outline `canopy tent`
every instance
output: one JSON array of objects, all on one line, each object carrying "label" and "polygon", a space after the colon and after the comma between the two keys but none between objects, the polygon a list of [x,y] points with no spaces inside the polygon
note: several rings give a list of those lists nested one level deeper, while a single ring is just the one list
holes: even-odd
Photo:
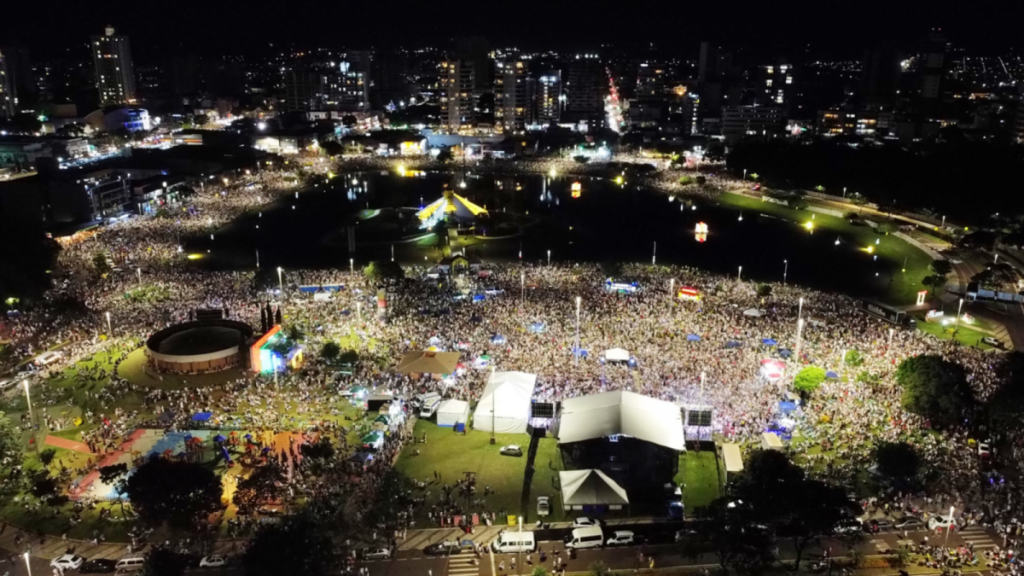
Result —
[{"label": "canopy tent", "polygon": [[775,346],[777,345],[777,341],[775,339],[769,338],[765,338],[761,340],[763,344],[769,346]]},{"label": "canopy tent", "polygon": [[193,415],[192,420],[195,421],[207,421],[213,416],[212,412],[201,412]]},{"label": "canopy tent", "polygon": [[419,373],[424,374],[449,374],[453,373],[458,363],[460,356],[459,352],[414,351],[406,354],[399,363],[398,371],[403,374]]},{"label": "canopy tent", "polygon": [[446,184],[443,196],[417,212],[417,216],[421,222],[421,227],[429,228],[442,219],[446,218],[462,222],[471,222],[480,216],[486,217],[488,214],[487,210],[448,189]]},{"label": "canopy tent", "polygon": [[744,315],[750,317],[760,317],[764,314],[764,310],[759,310],[755,308],[750,308],[743,312]]},{"label": "canopy tent", "polygon": [[687,335],[687,341],[700,341],[701,339],[700,335],[694,334],[691,334]]},{"label": "canopy tent", "polygon": [[614,361],[627,362],[629,359],[629,353],[627,350],[620,348],[614,348],[605,351],[604,356],[607,361],[616,362]]},{"label": "canopy tent", "polygon": [[600,470],[592,469],[582,469],[584,470],[563,471],[559,472],[564,507],[604,505],[617,507],[630,504],[626,491],[612,479]]},{"label": "canopy tent", "polygon": [[735,474],[743,471],[744,467],[741,453],[739,445],[734,443],[722,443],[722,454],[726,469],[727,474]]},{"label": "canopy tent", "polygon": [[559,442],[564,444],[618,435],[626,435],[678,451],[685,451],[681,409],[673,403],[626,391],[614,391],[567,399],[562,404],[558,433]]},{"label": "canopy tent", "polygon": [[491,431],[505,433],[526,433],[528,420],[531,414],[531,403],[537,377],[534,373],[514,372],[494,372],[490,376],[474,413],[473,428],[477,430]]},{"label": "canopy tent", "polygon": [[783,450],[783,444],[777,433],[771,432],[762,432],[762,449],[771,450]]},{"label": "canopy tent", "polygon": [[443,402],[440,406],[437,412],[437,426],[452,427],[459,423],[466,423],[468,420],[469,410],[469,406],[468,402],[460,400],[450,399]]}]

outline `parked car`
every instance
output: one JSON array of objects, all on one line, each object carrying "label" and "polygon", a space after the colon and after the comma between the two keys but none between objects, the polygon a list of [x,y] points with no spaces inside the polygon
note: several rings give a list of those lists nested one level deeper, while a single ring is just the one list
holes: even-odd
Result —
[{"label": "parked car", "polygon": [[381,547],[375,548],[363,548],[362,555],[363,559],[371,560],[380,559],[387,559],[391,558],[391,553],[390,549]]},{"label": "parked car", "polygon": [[447,540],[427,546],[424,550],[424,553],[430,555],[444,555],[457,554],[463,551],[469,551],[473,549],[473,542],[468,540],[461,541]]},{"label": "parked car", "polygon": [[985,442],[978,442],[978,451],[979,457],[983,459],[987,459],[991,457],[991,447],[989,443]]},{"label": "parked car", "polygon": [[521,447],[517,445],[508,445],[501,447],[500,452],[501,455],[520,457],[524,454]]},{"label": "parked car", "polygon": [[925,523],[920,518],[909,516],[899,520],[894,524],[894,528],[901,530],[917,530],[925,527]]},{"label": "parked car", "polygon": [[226,557],[218,555],[213,555],[204,557],[200,560],[199,567],[221,567],[226,565],[228,561]]},{"label": "parked car", "polygon": [[0,379],[0,390],[5,390],[11,387],[17,385],[18,381],[12,378],[10,379]]},{"label": "parked car", "polygon": [[550,515],[550,501],[549,497],[545,496],[539,496],[537,499],[537,512],[538,516],[543,517]]},{"label": "parked car", "polygon": [[928,530],[945,529],[951,527],[955,530],[957,526],[955,518],[951,518],[948,516],[934,516],[929,519],[928,524]]},{"label": "parked car", "polygon": [[839,522],[834,529],[834,533],[839,535],[859,533],[864,529],[861,521],[857,519],[849,519]]},{"label": "parked car", "polygon": [[73,554],[65,554],[56,558],[55,558],[50,562],[50,566],[54,568],[58,568],[61,570],[74,570],[79,568],[85,561],[84,557]]},{"label": "parked car", "polygon": [[1002,348],[1003,346],[1001,341],[994,337],[982,337],[982,342],[995,348]]},{"label": "parked car", "polygon": [[635,543],[635,534],[631,531],[615,531],[605,542],[606,546],[620,546],[631,545]]},{"label": "parked car", "polygon": [[751,187],[752,192],[753,191],[760,191],[762,187],[761,184],[757,183]]},{"label": "parked car", "polygon": [[599,520],[593,518],[585,517],[577,517],[573,522],[573,528],[585,527],[590,526],[600,526],[601,524]]},{"label": "parked car", "polygon": [[92,559],[84,562],[79,568],[79,573],[110,573],[115,571],[117,562],[116,560],[108,559]]},{"label": "parked car", "polygon": [[876,518],[864,522],[864,530],[871,533],[876,533],[891,530],[893,529],[893,522],[890,518]]}]

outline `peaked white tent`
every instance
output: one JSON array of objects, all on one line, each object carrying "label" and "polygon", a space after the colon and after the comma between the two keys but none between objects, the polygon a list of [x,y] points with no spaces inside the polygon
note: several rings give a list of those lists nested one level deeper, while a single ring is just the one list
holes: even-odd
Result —
[{"label": "peaked white tent", "polygon": [[473,428],[477,430],[492,431],[503,433],[526,433],[531,410],[531,402],[536,382],[536,375],[522,372],[493,372],[489,378],[473,416]]},{"label": "peaked white tent", "polygon": [[583,469],[583,470],[565,471],[559,472],[563,501],[563,508],[568,509],[578,506],[608,506],[614,509],[630,504],[626,491],[612,479],[598,469]]},{"label": "peaked white tent", "polygon": [[606,360],[610,362],[615,361],[625,362],[629,361],[629,353],[627,350],[620,348],[614,348],[605,351],[604,355]]},{"label": "peaked white tent", "polygon": [[682,452],[685,448],[681,409],[673,403],[626,391],[614,391],[567,399],[562,404],[557,437],[560,443],[570,443],[601,438],[616,435],[626,435]]},{"label": "peaked white tent", "polygon": [[450,399],[443,402],[440,406],[437,413],[437,426],[454,426],[458,423],[464,423],[468,421],[469,410],[469,406],[468,402],[460,400]]}]

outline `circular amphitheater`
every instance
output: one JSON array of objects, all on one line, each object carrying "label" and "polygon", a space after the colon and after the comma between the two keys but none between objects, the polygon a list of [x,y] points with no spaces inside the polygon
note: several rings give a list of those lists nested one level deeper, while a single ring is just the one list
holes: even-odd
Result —
[{"label": "circular amphitheater", "polygon": [[148,367],[160,373],[181,373],[198,374],[222,371],[244,363],[253,337],[253,329],[246,324],[238,321],[219,319],[210,319],[187,322],[166,328],[152,335],[147,341],[145,351]]}]

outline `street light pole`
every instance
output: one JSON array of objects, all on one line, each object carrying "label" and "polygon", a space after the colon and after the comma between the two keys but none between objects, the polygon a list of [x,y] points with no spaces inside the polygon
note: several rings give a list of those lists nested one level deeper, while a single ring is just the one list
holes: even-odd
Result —
[{"label": "street light pole", "polygon": [[652,261],[652,265],[656,265],[656,251],[657,245],[656,241],[654,241],[653,246]]},{"label": "street light pole", "polygon": [[525,313],[525,272],[521,272],[521,313]]},{"label": "street light pole", "polygon": [[747,171],[746,167],[744,170],[743,168],[743,178],[744,182],[746,179]]},{"label": "street light pole", "polygon": [[107,313],[106,311],[106,319],[108,327],[108,337],[112,337],[111,318],[109,310]]},{"label": "street light pole", "polygon": [[32,576],[31,567],[29,559],[29,554],[30,553],[26,552],[22,555],[25,561],[28,576]]},{"label": "street light pole", "polygon": [[551,263],[551,249],[547,250],[547,263],[549,267]]},{"label": "street light pole", "polygon": [[796,361],[799,362],[800,357],[802,329],[804,322],[802,318],[799,317],[797,327],[796,350]]},{"label": "street light pole", "polygon": [[948,537],[953,525],[953,520],[954,508],[955,507],[951,506],[944,540],[944,548],[948,543]]},{"label": "street light pole", "polygon": [[801,296],[798,301],[798,318],[802,318],[802,313],[803,299]]},{"label": "street light pole", "polygon": [[354,258],[350,258],[350,275],[354,275]]},{"label": "street light pole", "polygon": [[277,271],[279,278],[279,289],[283,297],[283,285],[282,274],[283,270],[281,267],[277,267]]},{"label": "street light pole", "polygon": [[889,331],[889,335],[887,349],[887,353],[890,348],[891,350],[892,342],[892,338],[894,333],[894,329],[890,327]]},{"label": "street light pole", "polygon": [[142,282],[141,277],[141,268],[139,267],[137,267],[138,284],[139,282],[140,286]]},{"label": "street light pole", "polygon": [[574,351],[574,364],[578,366],[579,351],[580,343],[580,337],[579,333],[580,329],[580,313],[581,297],[577,295],[576,300],[576,348]]},{"label": "street light pole", "polygon": [[738,271],[738,278],[737,276],[738,281],[742,281],[742,266],[739,266]]},{"label": "street light pole", "polygon": [[784,261],[784,265],[783,284],[785,285],[787,280],[788,270],[788,259]]},{"label": "street light pole", "polygon": [[958,311],[956,320],[955,325],[954,336],[957,331],[958,331],[960,318],[962,309],[962,306],[964,301],[961,297],[959,300]]}]

